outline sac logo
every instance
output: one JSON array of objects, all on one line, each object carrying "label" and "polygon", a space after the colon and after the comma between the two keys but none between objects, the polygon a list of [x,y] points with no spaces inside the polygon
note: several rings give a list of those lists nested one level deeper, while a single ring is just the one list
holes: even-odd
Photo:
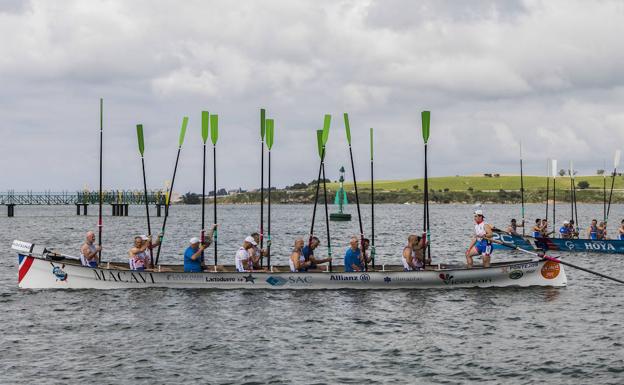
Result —
[{"label": "sac logo", "polygon": [[513,280],[516,280],[522,278],[524,274],[522,271],[518,270],[514,270],[509,273],[509,278]]},{"label": "sac logo", "polygon": [[546,279],[554,279],[559,276],[560,271],[560,267],[559,263],[552,261],[548,261],[547,260],[541,269],[541,275]]}]

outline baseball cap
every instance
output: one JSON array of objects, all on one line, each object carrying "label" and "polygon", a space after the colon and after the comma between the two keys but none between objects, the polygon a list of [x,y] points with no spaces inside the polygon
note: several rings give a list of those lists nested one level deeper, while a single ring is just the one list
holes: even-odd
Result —
[{"label": "baseball cap", "polygon": [[199,243],[200,242],[199,238],[195,237],[194,237],[190,239],[189,242],[191,244]]},{"label": "baseball cap", "polygon": [[475,215],[483,216],[483,211],[481,210],[475,210],[474,212],[474,216]]},{"label": "baseball cap", "polygon": [[253,246],[257,246],[257,244],[253,237],[249,236],[247,236],[244,241],[247,242],[251,243]]}]

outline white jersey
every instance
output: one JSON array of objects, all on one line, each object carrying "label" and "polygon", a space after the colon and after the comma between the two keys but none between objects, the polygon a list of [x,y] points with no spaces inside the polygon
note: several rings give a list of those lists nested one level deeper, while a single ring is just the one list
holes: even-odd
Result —
[{"label": "white jersey", "polygon": [[[80,256],[80,258],[81,264],[84,266],[89,266],[89,262],[86,257],[82,254],[82,250]],[[91,254],[95,252],[96,250],[96,246],[93,244],[88,244],[88,247]]]},{"label": "white jersey", "polygon": [[[290,268],[291,272],[298,272],[293,262],[292,258],[290,258],[289,261]],[[303,264],[305,261],[305,257],[302,252],[299,252],[299,260],[300,264]]]},{"label": "white jersey", "polygon": [[141,252],[134,254],[133,255],[133,256],[129,258],[129,267],[131,270],[135,270],[138,268],[145,268],[145,264],[147,260],[147,255],[145,251],[141,251]]},{"label": "white jersey", "polygon": [[484,239],[487,233],[486,231],[486,227],[487,223],[484,221],[480,223],[475,223],[475,234],[478,241],[480,241]]},{"label": "white jersey", "polygon": [[238,272],[244,272],[246,271],[245,267],[245,263],[247,263],[249,258],[249,254],[247,250],[245,248],[241,247],[240,247],[236,254],[235,259],[236,268]]}]

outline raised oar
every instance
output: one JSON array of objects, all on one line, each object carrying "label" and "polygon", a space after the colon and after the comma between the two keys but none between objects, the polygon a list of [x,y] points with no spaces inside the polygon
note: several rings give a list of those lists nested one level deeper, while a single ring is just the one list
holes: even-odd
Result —
[{"label": "raised oar", "polygon": [[[549,208],[549,195],[550,189],[549,185],[551,169],[551,161],[549,158],[547,161],[547,175],[546,182],[547,180],[546,199],[546,208],[545,213],[546,211],[545,218],[546,222],[548,222]],[[548,230],[547,227],[546,230]]]},{"label": "raised oar", "polygon": [[214,249],[214,266],[217,267],[217,246],[218,242],[217,219],[217,192],[216,159],[216,145],[218,138],[218,115],[210,115],[210,119],[211,139],[213,146],[213,177],[214,199],[213,203],[214,219],[214,231],[213,235]]},{"label": "raised oar", "polygon": [[[209,120],[210,116],[208,111],[202,111],[201,122],[201,130],[203,145],[203,156],[202,179],[202,190],[201,223],[200,241],[203,245],[205,241],[205,197],[206,175],[206,145],[209,133]],[[201,261],[204,262],[204,253],[202,250]]]},{"label": "raised oar", "polygon": [[332,254],[331,243],[329,223],[329,219],[327,199],[326,177],[325,174],[324,155],[326,152],[326,142],[328,137],[323,135],[325,131],[321,130],[317,130],[317,144],[320,149],[319,154],[321,157],[321,164],[323,184],[324,203],[325,215],[326,227],[327,239],[328,257],[330,258],[329,269],[331,271],[333,270],[332,261],[331,262]]},{"label": "raised oar", "polygon": [[[316,211],[318,200],[320,188],[320,179],[322,174],[322,170],[325,154],[321,146],[319,149],[321,160],[318,173],[316,189],[314,199],[313,213],[309,239],[309,245],[311,244],[314,234],[314,230]],[[324,117],[324,123],[323,130],[321,136],[321,144],[323,135],[324,136],[328,137],[330,124],[331,120],[331,115],[327,114]],[[318,136],[318,131],[317,134],[317,144],[319,143]],[[327,135],[323,134],[327,131]]]},{"label": "raised oar", "polygon": [[523,163],[522,148],[522,144],[520,141],[520,180],[521,202],[521,211],[522,227],[522,231],[524,237],[525,235],[525,207],[524,194],[523,173]]},{"label": "raised oar", "polygon": [[[427,152],[428,142],[430,131],[430,111],[424,111],[421,113],[422,123],[422,132],[424,143],[424,186],[425,190],[424,197],[424,202],[423,211],[424,215],[423,226],[423,231],[426,235],[427,245],[428,258],[431,259],[430,242],[430,229],[429,220],[428,181],[428,173]],[[425,258],[423,252],[423,260]],[[425,265],[425,261],[423,261],[423,265]]]},{"label": "raised oar", "polygon": [[552,162],[552,166],[553,186],[553,232],[555,231],[556,227],[556,186],[557,164],[557,160],[553,158]]},{"label": "raised oar", "polygon": [[606,216],[607,216],[606,211],[606,162],[603,162],[603,221],[607,221]]},{"label": "raised oar", "polygon": [[344,112],[344,117],[345,127],[349,150],[352,172],[353,176],[355,193],[356,199],[356,204],[358,216],[360,235],[360,248],[362,252],[362,256],[364,260],[364,271],[368,270],[366,259],[364,256],[364,237],[359,198],[353,157],[351,141],[350,127],[349,123],[348,114]]},{"label": "raised oar", "polygon": [[612,175],[612,181],[609,196],[607,209],[606,213],[605,224],[605,230],[607,226],[610,210],[611,203],[612,199],[612,195],[614,187],[615,175],[616,177],[617,170],[620,160],[620,150],[616,150],[614,158],[614,169]]},{"label": "raised oar", "polygon": [[[267,225],[267,268],[271,268],[271,259],[270,261],[271,253],[271,151],[274,141],[274,119],[266,119],[266,143],[268,151],[268,184]],[[262,230],[262,217],[261,219],[261,232]],[[260,234],[261,243],[262,241],[262,234]]]},{"label": "raised oar", "polygon": [[[103,214],[102,216],[103,197],[102,193],[103,165],[103,100],[104,99],[100,98],[100,142],[99,165],[99,201],[98,228],[98,245],[101,249],[102,244]],[[101,250],[98,253],[98,263],[101,263]]]},{"label": "raised oar", "polygon": [[611,280],[619,283],[624,284],[624,281],[606,275],[598,272],[593,271],[583,267],[569,263],[553,257],[529,251],[517,246],[513,246],[509,244],[502,242],[498,241],[494,241],[494,242],[504,246],[510,248],[529,254],[533,255],[546,260],[562,264],[563,265],[572,267],[585,272],[599,276],[603,278]]},{"label": "raised oar", "polygon": [[[260,242],[260,250],[264,249],[263,248],[264,234],[263,222],[264,224],[264,160],[264,154],[265,134],[266,128],[265,109],[260,109],[260,125],[261,147],[261,186],[260,193],[261,191],[260,222],[259,234]],[[263,258],[261,255],[261,260],[260,264],[262,268],[263,262]],[[269,195],[270,193],[270,185],[269,187]]]},{"label": "raised oar", "polygon": [[[144,187],[144,193],[146,212],[148,231],[148,237],[151,237],[151,227],[149,211],[149,207],[147,190],[146,179],[145,165],[144,158],[144,142],[143,127],[140,123],[136,127],[137,131],[138,145],[141,158]],[[150,252],[150,265],[154,266],[153,254],[153,250],[150,246],[149,250]]]},{"label": "raised oar", "polygon": [[175,181],[178,164],[182,146],[184,141],[185,134],[188,122],[188,117],[183,117],[182,126],[180,131],[179,140],[179,144],[176,157],[173,174],[172,180],[167,197],[166,202],[165,216],[162,225],[160,234],[161,238],[158,246],[156,256],[156,260],[155,264],[158,265],[159,261],[159,257],[163,240],[164,240],[165,231],[168,215],[169,209]]},{"label": "raised oar", "polygon": [[574,195],[573,188],[574,190],[573,175],[573,163],[574,162],[570,161],[570,167],[568,171],[570,178],[570,196],[571,214],[570,219],[574,221]]},{"label": "raised oar", "polygon": [[375,260],[376,252],[375,248],[374,213],[374,168],[373,145],[373,128],[370,128],[370,162],[371,184],[371,261],[373,269],[375,269]]},{"label": "raised oar", "polygon": [[[575,183],[574,173],[573,171],[572,177],[573,192],[574,208],[574,219],[576,227],[576,236],[580,235],[579,234],[578,210],[577,207],[576,186]],[[572,169],[573,170],[573,167],[571,167]]]}]

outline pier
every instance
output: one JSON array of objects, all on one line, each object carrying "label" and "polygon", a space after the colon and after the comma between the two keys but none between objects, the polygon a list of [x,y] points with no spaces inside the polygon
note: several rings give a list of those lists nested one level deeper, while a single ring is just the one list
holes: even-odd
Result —
[{"label": "pier", "polygon": [[[4,193],[0,193],[0,205],[7,206],[7,216],[12,218],[15,214],[15,206],[54,206],[63,205],[76,207],[76,215],[87,215],[89,205],[99,205],[99,191],[57,192],[21,192],[9,191]],[[130,205],[145,205],[145,195],[142,191],[120,190],[102,191],[102,198],[103,204],[111,205],[111,212],[112,216],[128,216],[129,208]],[[148,204],[153,204],[156,208],[157,217],[160,217],[162,213],[162,207],[167,212],[166,201],[168,192],[165,190],[153,190],[148,192],[147,197]]]}]

